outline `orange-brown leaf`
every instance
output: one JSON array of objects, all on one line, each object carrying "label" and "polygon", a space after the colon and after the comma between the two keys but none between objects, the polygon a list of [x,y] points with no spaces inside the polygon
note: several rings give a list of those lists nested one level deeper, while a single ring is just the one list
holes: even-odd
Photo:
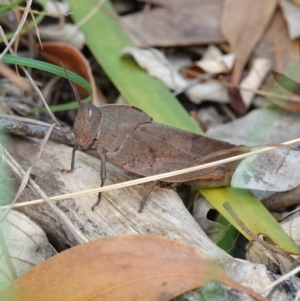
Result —
[{"label": "orange-brown leaf", "polygon": [[121,236],[102,239],[67,250],[37,266],[16,281],[5,296],[7,300],[19,301],[60,300],[68,301],[101,300],[119,301],[126,300],[161,300],[168,300],[187,291],[201,286],[209,280],[214,279],[226,285],[241,289],[261,300],[267,300],[229,279],[222,269],[208,257],[195,248],[188,245],[161,237],[146,235],[132,235],[130,236]]}]

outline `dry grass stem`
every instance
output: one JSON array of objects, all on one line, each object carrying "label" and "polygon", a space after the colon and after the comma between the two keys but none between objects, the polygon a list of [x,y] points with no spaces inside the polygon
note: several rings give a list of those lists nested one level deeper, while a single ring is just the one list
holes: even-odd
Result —
[{"label": "dry grass stem", "polygon": [[[0,60],[2,60],[3,56],[10,50],[14,42],[15,42],[19,35],[24,25],[28,15],[31,8],[32,0],[28,0],[27,3],[24,13],[18,26],[12,38],[9,43],[7,43],[6,47],[0,55]],[[1,31],[3,32],[1,25],[0,27]]]}]

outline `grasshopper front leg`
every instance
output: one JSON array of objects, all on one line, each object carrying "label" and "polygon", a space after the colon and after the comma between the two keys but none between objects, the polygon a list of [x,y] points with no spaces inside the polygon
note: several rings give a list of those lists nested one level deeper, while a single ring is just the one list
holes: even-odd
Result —
[{"label": "grasshopper front leg", "polygon": [[[105,183],[106,177],[106,155],[107,151],[105,149],[101,148],[96,150],[98,151],[100,157],[101,165],[101,169],[100,176],[101,182],[100,187],[103,187]],[[97,202],[92,206],[92,210],[94,211],[96,206],[97,206],[100,204],[102,196],[102,192],[99,192]]]},{"label": "grasshopper front leg", "polygon": [[62,169],[61,172],[64,173],[69,173],[73,172],[75,163],[75,153],[78,149],[79,148],[78,145],[75,144],[72,151],[71,167],[70,170]]}]

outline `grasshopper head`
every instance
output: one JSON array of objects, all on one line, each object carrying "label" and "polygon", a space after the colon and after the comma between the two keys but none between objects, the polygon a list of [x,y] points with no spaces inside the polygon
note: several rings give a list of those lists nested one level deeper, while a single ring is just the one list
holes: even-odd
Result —
[{"label": "grasshopper head", "polygon": [[100,126],[101,118],[101,113],[99,109],[95,106],[91,104],[81,104],[79,108],[74,122],[73,129],[74,134],[76,143],[80,148],[85,149],[91,147],[94,142],[97,138]]}]

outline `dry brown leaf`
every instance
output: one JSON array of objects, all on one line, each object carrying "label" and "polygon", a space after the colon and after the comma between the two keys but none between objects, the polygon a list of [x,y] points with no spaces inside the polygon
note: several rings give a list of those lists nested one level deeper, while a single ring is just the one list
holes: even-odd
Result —
[{"label": "dry brown leaf", "polygon": [[242,1],[238,0],[224,0],[223,9],[221,19],[221,30],[224,36],[229,43],[236,57],[236,62],[233,71],[231,82],[235,85],[239,83],[243,69],[249,58],[254,48],[263,36],[263,34],[273,15],[277,4],[277,0],[267,0],[263,1],[259,0],[246,0]]},{"label": "dry brown leaf", "polygon": [[[48,61],[53,64],[61,66],[61,61],[66,69],[74,72],[88,81],[91,85],[93,89],[93,103],[97,102],[95,98],[97,94],[94,78],[92,74],[90,65],[88,61],[79,50],[75,47],[69,44],[60,42],[47,42],[43,44],[43,50],[38,45],[37,49],[42,56]],[[89,93],[84,89],[77,85],[77,87],[81,94],[85,97],[89,96]]]},{"label": "dry brown leaf", "polygon": [[272,63],[273,67],[279,72],[284,72],[288,66],[298,60],[299,56],[299,40],[295,41],[291,41],[288,34],[288,30],[287,25],[283,17],[281,10],[277,9],[273,19],[268,28],[263,40],[259,44],[254,54],[255,57],[261,57],[268,58]]},{"label": "dry brown leaf", "polygon": [[218,265],[198,250],[188,245],[157,236],[145,235],[132,235],[102,239],[72,248],[59,254],[33,269],[17,280],[5,295],[10,301],[55,300],[73,301],[92,300],[108,300],[112,301],[133,300],[147,301],[156,300],[169,300],[187,291],[204,285],[207,281],[212,279],[217,280],[224,284],[249,293],[259,300],[267,300],[251,290],[246,288],[231,280]]},{"label": "dry brown leaf", "polygon": [[221,11],[222,0],[200,0],[196,1],[189,1],[176,5],[168,4],[166,8],[160,8],[145,12],[138,13],[123,17],[122,20],[125,28],[128,32],[136,46],[177,46],[197,44],[221,43],[225,40],[220,33],[219,28],[219,22]]}]

